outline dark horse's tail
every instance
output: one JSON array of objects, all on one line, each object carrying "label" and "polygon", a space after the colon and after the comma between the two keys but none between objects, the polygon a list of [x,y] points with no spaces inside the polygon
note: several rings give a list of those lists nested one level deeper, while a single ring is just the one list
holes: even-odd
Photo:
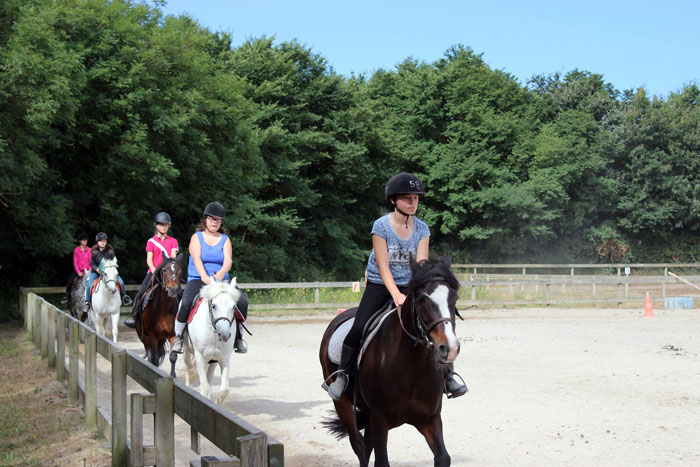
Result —
[{"label": "dark horse's tail", "polygon": [[[334,411],[331,417],[324,417],[321,423],[330,433],[338,439],[341,439],[348,436],[348,429],[342,421],[337,416]],[[362,430],[367,426],[368,418],[364,412],[356,411],[356,421],[358,426],[358,430]]]}]

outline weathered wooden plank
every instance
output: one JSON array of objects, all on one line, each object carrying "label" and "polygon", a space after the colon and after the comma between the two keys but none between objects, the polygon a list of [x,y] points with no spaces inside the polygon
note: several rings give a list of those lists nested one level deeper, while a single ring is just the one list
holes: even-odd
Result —
[{"label": "weathered wooden plank", "polygon": [[116,349],[112,354],[111,362],[112,364],[112,393],[111,402],[112,424],[111,436],[112,456],[112,466],[116,467],[124,465],[126,460],[127,402],[126,351],[122,349]]},{"label": "weathered wooden plank", "polygon": [[164,378],[160,378],[155,381],[156,406],[155,419],[155,427],[156,465],[161,466],[169,466],[174,465],[175,460],[174,455],[174,412],[173,387],[174,379],[169,376]]},{"label": "weathered wooden plank", "polygon": [[97,428],[96,419],[97,402],[96,379],[96,334],[93,332],[87,335],[85,339],[84,371],[85,377],[85,423],[89,430],[94,430]]},{"label": "weathered wooden plank", "polygon": [[69,365],[68,379],[69,383],[69,400],[74,403],[78,401],[79,397],[78,385],[79,371],[79,327],[78,322],[75,320],[71,322],[70,333],[70,342]]}]

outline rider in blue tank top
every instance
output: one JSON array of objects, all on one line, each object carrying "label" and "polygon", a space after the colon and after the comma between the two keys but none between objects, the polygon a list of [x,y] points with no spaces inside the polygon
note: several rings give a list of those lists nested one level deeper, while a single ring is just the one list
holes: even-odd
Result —
[{"label": "rider in blue tank top", "polygon": [[[212,279],[220,281],[229,279],[228,272],[232,265],[232,249],[231,242],[222,225],[225,213],[223,205],[218,202],[211,202],[206,206],[201,220],[196,232],[191,237],[189,248],[188,281],[181,300],[175,323],[175,330],[176,338],[173,342],[172,351],[181,354],[183,345],[182,337],[193,302],[194,298],[203,286],[210,283]],[[235,351],[239,353],[247,353],[247,345],[242,337],[241,326],[236,326],[236,334],[234,344]],[[247,317],[248,301],[242,293],[236,305],[243,316]]]},{"label": "rider in blue tank top", "polygon": [[[227,234],[222,234],[220,240],[216,245],[212,246],[206,243],[202,232],[198,231],[196,234],[199,240],[201,247],[201,260],[206,271],[209,276],[213,276],[222,268],[224,261],[224,246],[228,238]],[[201,280],[201,276],[194,263],[193,257],[190,255],[188,269],[188,282],[195,279]],[[223,278],[229,280],[228,272],[225,272]]]}]

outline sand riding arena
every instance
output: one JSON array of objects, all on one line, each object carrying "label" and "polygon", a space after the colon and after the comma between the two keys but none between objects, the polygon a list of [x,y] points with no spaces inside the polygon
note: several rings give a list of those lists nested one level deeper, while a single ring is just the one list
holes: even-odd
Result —
[{"label": "sand riding arena", "polygon": [[[468,383],[470,393],[458,399],[443,401],[443,419],[446,444],[454,466],[639,466],[700,465],[700,312],[695,310],[654,310],[654,318],[644,318],[642,307],[635,309],[474,309],[462,312],[466,321],[457,321],[462,350],[455,367]],[[254,313],[250,318],[249,353],[232,357],[231,390],[225,407],[284,443],[286,466],[356,466],[356,459],[346,439],[337,441],[320,424],[333,408],[329,397],[321,388],[321,371],[318,359],[318,344],[332,313],[309,316],[264,318]],[[432,466],[432,455],[425,441],[413,427],[405,426],[389,432],[389,456],[392,466]],[[190,434],[176,425],[176,444],[184,450],[176,455],[179,460],[198,457],[188,449]],[[134,333],[121,328],[125,348],[140,349],[140,344]]]}]

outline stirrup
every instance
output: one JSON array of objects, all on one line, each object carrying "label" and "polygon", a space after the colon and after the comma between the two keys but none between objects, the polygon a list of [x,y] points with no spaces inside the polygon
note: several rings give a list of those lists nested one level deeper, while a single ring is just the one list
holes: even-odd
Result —
[{"label": "stirrup", "polygon": [[[444,387],[444,392],[447,396],[448,399],[459,397],[465,394],[468,390],[466,383],[463,378],[459,374],[455,372],[451,372],[445,380]],[[456,383],[457,381],[455,377],[457,377],[461,380],[462,384],[461,384],[460,388],[453,392],[448,391],[448,383],[451,379],[455,378]]]},{"label": "stirrup", "polygon": [[[345,370],[339,369],[334,372],[330,374],[322,384],[322,388],[327,391],[329,395],[332,399],[336,401],[340,399],[347,389],[349,382],[349,375]],[[339,376],[343,376],[345,378],[345,382],[342,389],[337,397],[331,392],[331,386],[337,382]],[[336,376],[336,380],[330,384],[329,381],[333,376]]]}]

